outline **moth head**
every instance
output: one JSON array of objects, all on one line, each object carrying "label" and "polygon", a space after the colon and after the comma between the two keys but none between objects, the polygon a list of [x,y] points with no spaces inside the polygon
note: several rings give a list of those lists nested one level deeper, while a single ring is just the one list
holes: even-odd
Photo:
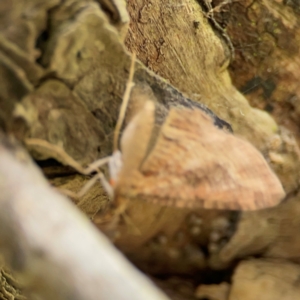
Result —
[{"label": "moth head", "polygon": [[118,181],[118,177],[121,169],[123,165],[122,159],[122,155],[120,151],[119,150],[115,150],[109,160],[108,165],[110,177],[110,184],[113,188],[115,186],[117,181]]}]

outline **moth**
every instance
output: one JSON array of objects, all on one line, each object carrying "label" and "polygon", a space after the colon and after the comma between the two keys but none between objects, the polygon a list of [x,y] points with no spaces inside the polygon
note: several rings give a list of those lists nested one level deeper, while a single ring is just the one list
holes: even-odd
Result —
[{"label": "moth", "polygon": [[[155,121],[155,106],[153,102],[147,102],[144,107],[131,121],[124,131],[121,140],[121,152],[115,151],[109,162],[110,171],[112,178],[114,195],[115,199],[136,199],[166,206],[185,208],[223,209],[234,210],[255,210],[277,205],[284,198],[285,193],[280,182],[268,165],[261,153],[248,142],[225,131],[217,128],[213,123],[212,118],[199,109],[190,109],[182,107],[175,107],[171,108],[154,142],[152,134]],[[115,167],[118,160],[118,168]]]},{"label": "moth", "polygon": [[[85,169],[83,168],[59,147],[38,139],[27,139],[26,144],[30,147],[41,147],[50,150],[56,159],[72,167],[82,174],[88,174],[94,171],[99,173],[79,192],[79,197],[84,194],[95,181],[100,180],[108,194],[118,203],[123,203],[130,199],[135,199],[165,206],[173,206],[181,208],[193,208],[243,210],[256,210],[277,205],[284,198],[285,193],[280,182],[258,150],[248,142],[216,127],[211,116],[199,108],[171,107],[157,134],[155,127],[155,104],[151,101],[145,101],[145,104],[133,118],[123,132],[121,139],[121,152],[117,147],[120,129],[123,121],[132,86],[133,71],[135,58],[133,58],[130,70],[130,74],[120,111],[114,137],[114,150],[112,155],[95,162]],[[97,168],[108,162],[110,177],[110,183]]]}]

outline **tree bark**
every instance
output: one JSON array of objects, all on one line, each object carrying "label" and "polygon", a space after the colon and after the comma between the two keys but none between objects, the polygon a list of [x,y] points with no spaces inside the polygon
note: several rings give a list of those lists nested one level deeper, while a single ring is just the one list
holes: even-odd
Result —
[{"label": "tree bark", "polygon": [[[0,29],[0,127],[8,135],[13,135],[22,142],[29,138],[39,138],[61,148],[78,163],[83,166],[112,153],[113,134],[128,75],[131,58],[128,52],[137,52],[132,99],[137,95],[143,100],[150,98],[158,102],[162,119],[173,105],[200,107],[213,117],[232,127],[234,133],[248,140],[260,150],[281,181],[288,196],[284,202],[275,208],[250,213],[163,208],[138,201],[131,201],[127,209],[127,221],[119,224],[113,234],[104,223],[113,211],[108,204],[108,197],[99,185],[95,185],[85,196],[75,202],[116,244],[138,267],[152,274],[198,276],[205,282],[203,270],[207,268],[233,270],[235,261],[253,255],[299,261],[298,212],[299,207],[298,192],[300,176],[298,112],[299,84],[299,11],[296,1],[223,1],[189,0],[185,1],[107,0],[30,1],[4,0],[0,5]],[[78,192],[88,178],[76,173],[63,158],[54,151],[38,146],[26,146],[53,185],[58,188]],[[133,115],[138,108],[129,104],[127,116]],[[258,229],[253,231],[253,223]]]}]

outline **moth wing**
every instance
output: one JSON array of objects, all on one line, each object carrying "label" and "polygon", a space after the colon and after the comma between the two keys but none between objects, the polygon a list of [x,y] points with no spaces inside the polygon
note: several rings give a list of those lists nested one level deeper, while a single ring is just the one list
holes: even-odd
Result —
[{"label": "moth wing", "polygon": [[[162,127],[155,146],[139,168],[134,170],[124,181],[120,191],[128,196],[143,199],[151,202],[169,206],[197,208],[243,210],[254,210],[273,206],[279,203],[285,194],[280,182],[258,150],[248,142],[225,132],[215,127],[211,119],[200,110],[180,109],[172,108]],[[134,136],[138,141],[141,136]]]}]

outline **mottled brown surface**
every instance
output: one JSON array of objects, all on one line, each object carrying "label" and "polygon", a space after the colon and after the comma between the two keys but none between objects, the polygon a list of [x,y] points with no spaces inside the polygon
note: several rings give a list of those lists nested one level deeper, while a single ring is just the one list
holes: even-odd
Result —
[{"label": "mottled brown surface", "polygon": [[207,298],[211,300],[226,300],[228,299],[228,295],[230,290],[230,286],[227,282],[223,282],[223,283],[216,285],[217,284],[207,285],[200,285],[197,289],[195,294],[197,298],[204,299],[202,298]]},{"label": "mottled brown surface", "polygon": [[[294,1],[234,1],[229,5],[222,5],[222,1],[212,1],[212,6],[220,4],[214,15],[217,21],[226,26],[235,48],[235,59],[231,62],[229,73],[227,67],[231,58],[230,47],[222,32],[212,24],[211,15],[203,1],[165,1],[127,0],[131,21],[125,43],[130,51],[135,50],[139,59],[151,70],[164,78],[159,77],[137,62],[135,77],[136,89],[144,90],[140,106],[149,97],[158,102],[161,108],[156,115],[157,124],[162,124],[170,107],[179,105],[187,107],[207,105],[214,113],[231,125],[236,135],[244,137],[260,150],[281,181],[288,195],[286,201],[275,208],[248,213],[164,208],[136,200],[129,203],[127,211],[115,233],[111,228],[106,232],[118,238],[118,246],[144,270],[157,274],[206,275],[204,268],[208,266],[216,269],[234,267],[233,262],[252,255],[280,258],[299,262],[298,240],[299,198],[297,191],[300,177],[298,109],[299,87],[299,10]],[[62,148],[81,164],[87,164],[98,158],[112,153],[112,135],[128,75],[130,56],[126,51],[123,43],[128,25],[124,1],[113,0],[21,1],[5,1],[0,2],[0,76],[0,127],[22,140],[27,137],[44,139]],[[77,202],[80,208],[96,221],[99,227],[103,228],[103,210],[107,219],[111,211],[107,205],[107,197],[99,186],[95,186],[91,192]],[[66,168],[56,167],[45,168],[55,186],[77,191],[87,179]],[[56,157],[38,148],[30,150],[36,159]],[[138,110],[138,106],[129,107],[128,119]],[[231,128],[214,116],[215,124]],[[265,110],[270,111],[280,126]],[[201,104],[192,103],[187,97]],[[258,109],[252,108],[247,100]],[[183,95],[168,83],[175,86]]]},{"label": "mottled brown surface", "polygon": [[299,141],[299,105],[300,93],[299,78],[300,54],[299,49],[300,37],[299,4],[295,1],[239,1],[225,7],[223,13],[227,15],[227,30],[232,40],[235,50],[235,60],[229,68],[231,77],[235,85],[246,97],[253,106],[263,109],[271,113],[280,124],[290,129],[296,136]]},{"label": "mottled brown surface", "polygon": [[295,300],[299,299],[300,288],[299,285],[299,280],[300,270],[299,265],[280,260],[250,260],[248,261],[241,262],[237,268],[233,278],[232,286],[228,300],[240,300],[238,299],[251,300],[261,299],[270,300],[279,300],[284,299]]}]

